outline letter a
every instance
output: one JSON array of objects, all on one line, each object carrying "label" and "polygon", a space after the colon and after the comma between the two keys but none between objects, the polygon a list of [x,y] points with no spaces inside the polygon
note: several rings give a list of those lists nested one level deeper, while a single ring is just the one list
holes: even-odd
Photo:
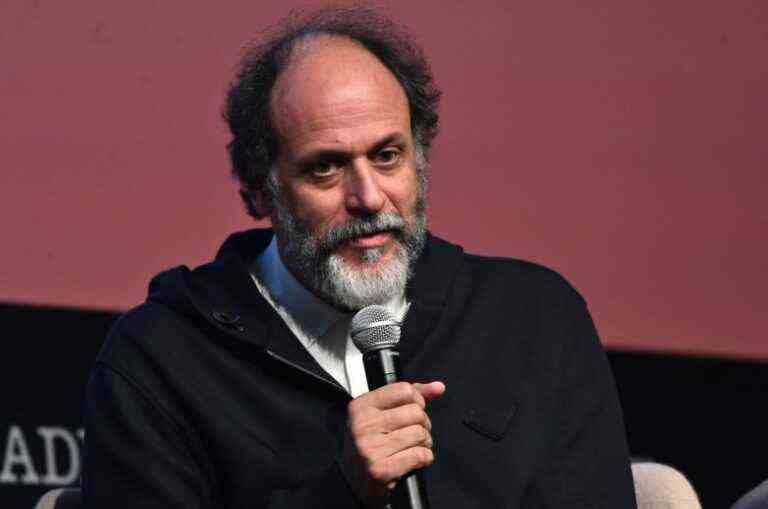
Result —
[{"label": "letter a", "polygon": [[[9,429],[4,459],[2,472],[0,472],[0,483],[14,484],[20,481],[23,484],[39,484],[40,480],[38,475],[34,468],[31,456],[22,432],[18,426],[11,426]],[[25,472],[20,476],[14,474],[13,470],[14,466],[22,466]]]}]

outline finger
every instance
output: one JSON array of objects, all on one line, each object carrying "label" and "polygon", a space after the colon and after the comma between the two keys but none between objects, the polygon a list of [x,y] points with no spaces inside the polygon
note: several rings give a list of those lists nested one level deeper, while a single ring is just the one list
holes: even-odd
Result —
[{"label": "finger", "polygon": [[424,447],[430,449],[432,448],[433,442],[430,432],[421,425],[412,425],[395,431],[387,435],[387,441],[385,446],[382,450],[385,456],[390,456],[413,447]]},{"label": "finger", "polygon": [[359,397],[360,402],[378,409],[383,410],[389,409],[412,403],[420,404],[420,406],[424,407],[424,400],[420,392],[416,390],[412,384],[405,382],[392,383],[370,392],[364,394]]},{"label": "finger", "polygon": [[430,383],[425,384],[417,383],[412,384],[413,388],[423,397],[426,402],[428,402],[444,394],[446,390],[446,387],[444,383],[439,381],[435,381]]},{"label": "finger", "polygon": [[415,447],[423,447],[431,449],[433,444],[431,434],[422,426],[418,425],[415,425],[400,429],[391,433],[375,435],[362,438],[358,444],[360,456],[366,459],[368,463],[372,463],[383,460],[400,452]]},{"label": "finger", "polygon": [[388,483],[406,475],[415,470],[429,466],[434,460],[434,454],[430,449],[423,447],[414,447],[401,451],[380,461],[376,462],[370,466],[370,475],[376,480],[381,483]]},{"label": "finger", "polygon": [[419,425],[423,427],[427,430],[431,430],[431,422],[427,414],[422,407],[414,403],[387,410],[381,413],[382,423],[382,428],[378,431],[389,433],[413,425]]},{"label": "finger", "polygon": [[431,431],[431,422],[426,412],[418,404],[412,403],[383,411],[374,411],[359,415],[352,415],[349,421],[348,425],[352,435],[358,437],[366,435],[391,433],[399,429],[414,425],[419,425]]}]

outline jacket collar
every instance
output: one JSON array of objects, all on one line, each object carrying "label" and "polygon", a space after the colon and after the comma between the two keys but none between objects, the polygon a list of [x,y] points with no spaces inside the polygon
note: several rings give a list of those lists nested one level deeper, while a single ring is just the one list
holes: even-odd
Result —
[{"label": "jacket collar", "polygon": [[403,325],[402,334],[398,346],[405,369],[408,362],[419,348],[435,332],[444,312],[451,289],[463,260],[463,248],[429,234],[424,250],[414,267],[414,275],[409,285],[408,295],[411,305]]},{"label": "jacket collar", "polygon": [[[298,342],[280,317],[258,291],[250,276],[249,265],[269,244],[273,235],[272,230],[257,229],[232,234],[220,248],[215,261],[192,270],[184,268],[175,269],[156,277],[150,285],[150,299],[163,302],[203,317],[216,327],[235,337],[293,360],[301,366],[316,371],[318,367],[312,358]],[[462,260],[463,250],[459,247],[429,234],[423,253],[416,263],[413,277],[407,289],[411,307],[406,318],[399,347],[402,356],[407,358],[432,331],[439,320],[455,277]]]}]

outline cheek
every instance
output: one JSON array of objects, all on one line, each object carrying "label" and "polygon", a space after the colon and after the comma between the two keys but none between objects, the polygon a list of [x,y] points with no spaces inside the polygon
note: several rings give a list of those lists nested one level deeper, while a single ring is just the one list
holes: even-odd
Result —
[{"label": "cheek", "polygon": [[414,169],[403,176],[394,187],[390,195],[394,205],[406,217],[413,213],[418,196],[418,178]]},{"label": "cheek", "polygon": [[290,199],[292,212],[298,220],[302,222],[316,232],[325,232],[334,222],[335,218],[339,215],[340,205],[342,203],[342,198],[339,193],[334,190],[327,190],[321,191],[298,188],[294,189],[290,192]]}]

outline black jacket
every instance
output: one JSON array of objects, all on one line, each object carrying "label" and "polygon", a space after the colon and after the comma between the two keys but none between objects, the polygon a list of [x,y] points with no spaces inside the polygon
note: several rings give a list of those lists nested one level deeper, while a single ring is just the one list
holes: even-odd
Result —
[{"label": "black jacket", "polygon": [[[246,263],[267,246],[271,232],[253,231],[231,236],[213,262],[191,271],[184,266],[162,273],[152,281],[147,302],[123,316],[112,330],[98,358],[86,394],[83,490],[86,508],[359,508],[336,463],[343,442],[348,395],[311,357],[259,293],[248,274]],[[411,302],[399,347],[405,378],[412,381],[443,380],[448,392],[430,405],[436,461],[424,474],[432,508],[634,508],[634,496],[621,414],[609,368],[582,298],[556,272],[525,262],[468,255],[456,246],[431,236],[408,291]]]}]

